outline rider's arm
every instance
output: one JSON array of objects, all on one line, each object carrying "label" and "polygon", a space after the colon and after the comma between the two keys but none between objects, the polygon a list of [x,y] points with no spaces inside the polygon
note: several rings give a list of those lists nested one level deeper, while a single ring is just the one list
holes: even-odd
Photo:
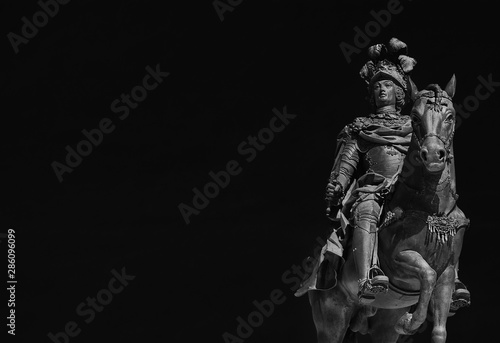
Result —
[{"label": "rider's arm", "polygon": [[336,158],[328,181],[326,192],[326,199],[329,206],[333,205],[338,206],[343,197],[345,190],[348,188],[359,161],[359,153],[356,142],[355,135],[350,126],[347,126],[339,135],[337,141]]},{"label": "rider's arm", "polygon": [[344,145],[338,153],[337,157],[331,172],[329,181],[333,184],[340,184],[344,192],[348,186],[349,186],[353,175],[356,169],[359,162],[359,152],[357,148],[356,140],[352,137],[348,137],[345,141]]}]

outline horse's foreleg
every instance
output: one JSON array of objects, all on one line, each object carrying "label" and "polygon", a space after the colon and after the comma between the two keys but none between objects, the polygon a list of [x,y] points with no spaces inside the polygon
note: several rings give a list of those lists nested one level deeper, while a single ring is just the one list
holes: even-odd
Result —
[{"label": "horse's foreleg", "polygon": [[357,333],[350,330],[347,330],[347,331],[343,340],[342,343],[358,343],[358,340]]},{"label": "horse's foreleg", "polygon": [[318,343],[341,343],[343,340],[351,318],[354,308],[348,303],[352,303],[345,298],[339,288],[335,288],[329,291],[309,291],[309,298],[312,309],[313,318],[317,332]]},{"label": "horse's foreleg", "polygon": [[431,307],[433,314],[433,318],[434,324],[432,332],[432,343],[445,343],[447,334],[446,329],[446,323],[450,306],[452,293],[454,288],[455,270],[454,266],[449,265],[438,280],[431,301]]},{"label": "horse's foreleg", "polygon": [[409,335],[414,333],[424,321],[426,319],[429,302],[436,283],[436,273],[423,258],[418,252],[407,250],[399,253],[395,258],[396,263],[402,267],[410,277],[417,277],[420,281],[420,296],[415,311],[412,313],[407,313],[400,318],[395,327],[396,331],[400,334]]},{"label": "horse's foreleg", "polygon": [[393,343],[397,342],[400,336],[393,328],[398,319],[410,308],[408,307],[404,308],[396,309],[378,309],[377,314],[369,319],[369,333],[374,343]]}]

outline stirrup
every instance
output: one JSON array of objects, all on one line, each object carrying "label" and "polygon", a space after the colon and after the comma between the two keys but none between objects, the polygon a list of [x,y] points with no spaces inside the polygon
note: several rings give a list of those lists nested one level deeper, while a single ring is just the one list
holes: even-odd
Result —
[{"label": "stirrup", "polygon": [[368,274],[370,279],[371,286],[380,289],[379,293],[380,292],[387,292],[388,289],[389,279],[378,266],[374,265],[370,269]]},{"label": "stirrup", "polygon": [[371,283],[370,285],[369,279],[365,278],[366,279],[362,279],[358,280],[358,299],[360,303],[365,305],[369,304],[375,300],[375,293],[372,292]]},{"label": "stirrup", "polygon": [[455,283],[455,290],[452,295],[452,300],[450,306],[450,312],[454,313],[455,312],[459,309],[463,307],[467,307],[470,306],[471,302],[471,297],[470,293],[465,285],[460,280],[456,280]]},{"label": "stirrup", "polygon": [[363,304],[368,304],[374,301],[377,294],[387,292],[388,288],[388,277],[380,275],[370,279],[366,278],[364,279],[360,279],[358,282],[359,291],[358,292],[358,300]]}]

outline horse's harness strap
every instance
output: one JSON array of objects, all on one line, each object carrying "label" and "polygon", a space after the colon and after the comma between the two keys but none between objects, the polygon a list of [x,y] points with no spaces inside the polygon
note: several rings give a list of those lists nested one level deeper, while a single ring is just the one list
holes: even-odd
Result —
[{"label": "horse's harness strap", "polygon": [[380,231],[396,221],[404,219],[406,217],[417,217],[425,221],[428,229],[431,234],[435,235],[439,243],[446,243],[450,237],[454,237],[458,230],[463,227],[467,228],[470,224],[470,220],[466,218],[456,218],[445,215],[430,215],[424,211],[412,210],[408,210],[404,211],[400,210],[396,212],[387,211],[385,218],[379,229]]},{"label": "horse's harness strap", "polygon": [[[454,133],[454,129],[449,136],[450,137],[444,137],[435,133],[428,133],[421,138],[419,140],[419,137],[414,133],[418,144],[420,149],[424,141],[429,137],[435,137],[442,141],[448,153],[450,151],[451,143],[453,139]],[[414,100],[415,102],[419,99],[423,97],[431,98],[435,96],[433,92],[427,92],[422,94]],[[439,102],[441,98],[444,98],[450,101],[452,101],[451,97],[450,97],[446,95],[441,92],[438,92],[439,96],[438,95],[439,101],[438,99]]]},{"label": "horse's harness strap", "polygon": [[[423,97],[430,98],[434,98],[435,96],[435,92],[433,91],[427,91],[429,92],[425,92],[415,98],[414,101],[415,102],[421,98]],[[438,91],[438,98],[444,98],[450,101],[452,101],[452,98],[446,94],[443,94],[443,92]]]},{"label": "horse's harness strap", "polygon": [[428,137],[435,137],[442,141],[445,146],[446,149],[448,150],[451,145],[451,143],[453,136],[453,131],[448,138],[442,136],[431,132],[432,133],[428,133],[418,141],[419,145],[420,148],[422,144]]}]

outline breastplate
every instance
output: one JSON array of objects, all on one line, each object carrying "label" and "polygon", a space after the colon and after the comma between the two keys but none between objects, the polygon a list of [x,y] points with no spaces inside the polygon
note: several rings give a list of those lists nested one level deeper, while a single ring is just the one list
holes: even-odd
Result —
[{"label": "breastplate", "polygon": [[367,151],[363,155],[363,164],[365,172],[374,172],[382,175],[389,178],[395,175],[398,171],[400,164],[402,164],[405,156],[393,147],[389,145],[373,146]]}]

